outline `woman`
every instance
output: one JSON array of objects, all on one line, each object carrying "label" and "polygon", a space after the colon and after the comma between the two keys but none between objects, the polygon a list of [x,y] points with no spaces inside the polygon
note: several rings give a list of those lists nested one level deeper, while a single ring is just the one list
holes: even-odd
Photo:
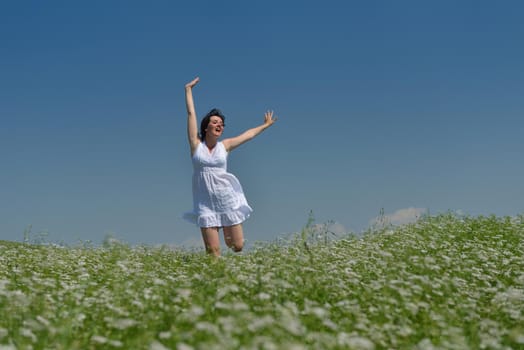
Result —
[{"label": "woman", "polygon": [[264,123],[237,136],[219,141],[224,129],[225,118],[219,110],[213,109],[202,120],[199,135],[192,93],[192,89],[199,81],[198,77],[185,86],[186,105],[188,116],[187,125],[188,137],[194,170],[193,177],[193,211],[184,215],[185,218],[199,226],[207,252],[216,256],[220,255],[219,229],[223,228],[224,238],[227,246],[237,252],[242,250],[244,242],[242,224],[249,216],[252,211],[246,200],[241,185],[235,176],[227,172],[227,155],[235,148],[252,139],[274,123],[276,119],[271,110],[265,113]]}]

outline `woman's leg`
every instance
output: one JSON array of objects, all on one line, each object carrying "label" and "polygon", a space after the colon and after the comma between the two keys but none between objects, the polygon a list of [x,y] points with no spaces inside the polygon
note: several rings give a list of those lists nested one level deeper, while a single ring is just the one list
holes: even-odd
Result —
[{"label": "woman's leg", "polygon": [[201,230],[202,236],[205,246],[207,252],[215,256],[220,256],[220,242],[218,233],[219,227],[202,227]]},{"label": "woman's leg", "polygon": [[227,246],[233,249],[236,253],[242,251],[244,243],[243,231],[241,223],[236,225],[228,226],[223,228],[224,232],[224,238]]}]

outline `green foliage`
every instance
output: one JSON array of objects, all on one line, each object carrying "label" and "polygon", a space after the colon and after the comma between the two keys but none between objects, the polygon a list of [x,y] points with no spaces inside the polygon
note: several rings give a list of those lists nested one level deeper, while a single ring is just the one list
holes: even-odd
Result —
[{"label": "green foliage", "polygon": [[424,218],[413,224],[395,228],[390,226],[368,235],[327,240],[320,234],[312,214],[298,239],[288,244],[263,244],[241,255],[228,254],[217,260],[199,252],[147,247],[130,247],[109,237],[102,247],[70,247],[0,242],[0,349],[269,349],[516,349],[524,346],[524,217],[459,217],[449,214]]}]

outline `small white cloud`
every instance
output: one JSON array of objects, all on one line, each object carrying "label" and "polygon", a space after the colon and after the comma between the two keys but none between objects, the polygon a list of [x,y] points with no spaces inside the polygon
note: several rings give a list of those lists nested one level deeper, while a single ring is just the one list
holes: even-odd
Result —
[{"label": "small white cloud", "polygon": [[342,224],[336,221],[332,222],[328,222],[323,224],[316,224],[311,227],[312,232],[319,235],[328,235],[325,237],[332,238],[343,237],[348,234],[352,232],[352,231],[348,229]]},{"label": "small white cloud", "polygon": [[391,223],[395,225],[405,224],[414,222],[418,220],[423,214],[427,212],[427,209],[423,208],[415,208],[411,207],[409,208],[401,209],[392,214],[388,215]]},{"label": "small white cloud", "polygon": [[305,233],[308,239],[315,241],[322,240],[320,241],[329,240],[335,240],[346,237],[346,236],[355,232],[349,229],[341,223],[337,221],[330,221],[322,223],[309,223],[307,227],[302,227],[301,229],[291,233],[282,233],[277,236],[277,241],[290,242],[297,238],[301,239],[303,234]]},{"label": "small white cloud", "polygon": [[457,209],[456,211],[455,209],[455,214],[458,216],[464,216],[467,214],[461,209]]},{"label": "small white cloud", "polygon": [[382,215],[384,216],[379,216],[371,220],[370,224],[376,226],[377,224],[380,225],[390,224],[395,225],[401,225],[416,222],[423,214],[427,212],[427,209],[423,208],[417,208],[411,207],[409,208],[399,209],[393,213],[387,214]]},{"label": "small white cloud", "polygon": [[335,222],[330,225],[329,226],[329,230],[333,233],[338,236],[341,236],[346,234],[350,232],[344,225],[338,222]]}]

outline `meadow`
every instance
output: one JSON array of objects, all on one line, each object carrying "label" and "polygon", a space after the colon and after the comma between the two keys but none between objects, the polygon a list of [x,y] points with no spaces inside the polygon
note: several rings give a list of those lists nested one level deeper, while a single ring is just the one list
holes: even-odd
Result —
[{"label": "meadow", "polygon": [[0,241],[0,349],[146,349],[150,350],[237,349],[524,349],[524,217],[466,217],[449,214],[423,218],[413,224],[371,230],[362,236],[350,236],[333,239],[310,223],[292,239],[260,244],[242,254],[225,253],[221,259],[212,259],[202,252],[164,247],[130,246],[115,241],[101,246],[62,247],[50,244],[31,244]]}]

